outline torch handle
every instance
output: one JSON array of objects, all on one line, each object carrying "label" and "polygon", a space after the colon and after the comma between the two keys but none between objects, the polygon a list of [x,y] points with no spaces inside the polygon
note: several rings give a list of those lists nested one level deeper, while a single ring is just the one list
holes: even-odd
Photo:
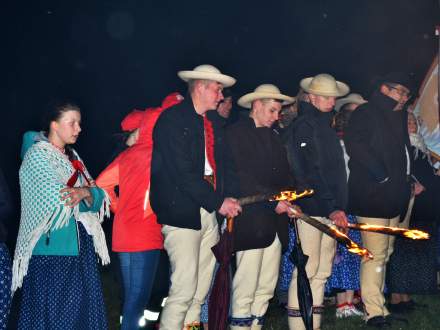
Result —
[{"label": "torch handle", "polygon": [[243,206],[247,205],[264,201],[268,201],[272,196],[272,194],[260,194],[262,195],[246,196],[248,197],[239,198],[238,201],[239,202],[241,206]]}]

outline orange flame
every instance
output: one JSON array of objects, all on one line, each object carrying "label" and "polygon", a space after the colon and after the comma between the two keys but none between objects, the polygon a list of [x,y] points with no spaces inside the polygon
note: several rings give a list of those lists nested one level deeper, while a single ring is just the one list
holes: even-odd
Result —
[{"label": "orange flame", "polygon": [[375,231],[379,233],[390,234],[400,234],[408,238],[416,240],[423,239],[429,239],[430,235],[427,233],[423,231],[415,229],[407,229],[396,227],[391,227],[376,225],[363,224],[359,224],[356,226],[360,229],[362,229],[367,230],[373,232]]},{"label": "orange flame", "polygon": [[427,233],[419,230],[413,229],[415,230],[407,230],[403,232],[403,235],[408,238],[416,240],[419,239],[429,239],[430,237],[431,236]]},{"label": "orange flame", "polygon": [[373,256],[370,251],[365,248],[361,247],[350,239],[347,235],[333,227],[329,227],[337,237],[338,236],[346,239],[347,243],[346,247],[348,251],[354,254],[356,254],[362,257],[365,257],[369,259],[373,259]]},{"label": "orange flame", "polygon": [[298,191],[292,191],[288,190],[286,191],[282,191],[278,194],[274,195],[270,198],[270,201],[290,201],[288,202],[294,201],[300,198],[311,195],[314,193],[314,189],[308,189],[298,193],[296,192]]}]

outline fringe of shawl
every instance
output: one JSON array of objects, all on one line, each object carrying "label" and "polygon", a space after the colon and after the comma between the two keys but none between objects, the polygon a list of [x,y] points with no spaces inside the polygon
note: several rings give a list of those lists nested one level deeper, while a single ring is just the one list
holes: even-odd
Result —
[{"label": "fringe of shawl", "polygon": [[72,215],[72,209],[60,204],[54,211],[53,213],[46,216],[40,224],[29,234],[28,241],[28,247],[25,252],[25,253],[19,256],[16,255],[13,262],[12,273],[12,277],[11,296],[18,288],[22,287],[23,279],[27,274],[29,262],[32,255],[32,251],[42,235],[47,233],[51,228],[56,229],[66,226]]}]

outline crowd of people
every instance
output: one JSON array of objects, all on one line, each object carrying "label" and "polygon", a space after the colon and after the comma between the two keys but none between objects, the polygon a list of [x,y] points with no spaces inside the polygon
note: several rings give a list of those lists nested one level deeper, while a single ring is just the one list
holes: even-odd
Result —
[{"label": "crowd of people", "polygon": [[[419,120],[407,109],[413,86],[405,73],[391,73],[382,77],[367,100],[327,73],[301,79],[297,97],[288,96],[273,84],[262,84],[238,99],[237,104],[246,111],[240,116],[234,108],[231,88],[237,81],[211,65],[201,65],[191,70],[179,71],[178,76],[189,85],[186,96],[175,93],[168,95],[159,107],[132,111],[121,123],[122,130],[128,133],[127,146],[94,180],[73,146],[81,131],[81,111],[73,101],[54,102],[48,106],[46,125],[41,132],[29,132],[24,135],[20,171],[21,215],[16,247],[12,264],[5,244],[0,244],[1,281],[0,328],[6,328],[11,294],[21,287],[18,329],[108,329],[96,253],[103,265],[110,262],[105,235],[101,225],[110,208],[114,215],[111,246],[118,258],[123,292],[122,329],[137,329],[145,306],[150,298],[161,250],[165,248],[170,264],[170,288],[160,319],[160,330],[208,329],[208,300],[216,298],[209,295],[217,270],[213,249],[230,220],[234,219],[232,234],[234,259],[228,324],[232,330],[262,330],[269,303],[276,291],[279,302],[285,306],[290,330],[305,329],[297,290],[298,270],[289,258],[297,234],[307,259],[306,272],[313,299],[313,329],[321,329],[325,293],[337,293],[336,318],[363,317],[369,327],[389,328],[394,313],[403,313],[416,307],[409,294],[436,292],[436,223],[440,215],[434,199],[440,188],[437,164],[418,133]],[[358,223],[406,228],[416,226],[432,234],[430,241],[412,242],[383,234],[349,230],[349,224]],[[370,251],[375,258],[370,259],[351,254],[331,237],[300,219],[301,214],[310,215],[321,223],[347,232],[350,238]],[[274,194],[283,190],[313,189],[313,195],[294,201],[262,201],[245,205],[240,202],[243,197]],[[390,302],[386,304],[385,292],[390,294]],[[296,233],[288,224],[296,222]],[[3,219],[9,210],[1,209]]]}]

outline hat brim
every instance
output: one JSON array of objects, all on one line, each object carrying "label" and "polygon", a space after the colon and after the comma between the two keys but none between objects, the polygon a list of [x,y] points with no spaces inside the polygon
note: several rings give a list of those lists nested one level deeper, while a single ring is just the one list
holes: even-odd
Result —
[{"label": "hat brim", "polygon": [[233,86],[236,82],[236,79],[233,78],[227,75],[226,75],[219,73],[215,73],[195,71],[180,71],[179,70],[178,75],[183,81],[187,82],[190,80],[210,80],[215,81],[220,83],[225,87],[229,87]]},{"label": "hat brim", "polygon": [[239,106],[250,109],[252,106],[252,102],[259,99],[273,99],[282,101],[282,105],[287,105],[292,103],[296,100],[294,99],[296,98],[285,95],[276,93],[273,93],[252,92],[240,97],[240,98],[237,102]]},{"label": "hat brim", "polygon": [[367,103],[369,101],[362,99],[364,100],[357,99],[359,98],[355,98],[345,97],[347,98],[343,98],[336,100],[335,105],[335,110],[339,112],[340,108],[347,104],[352,103],[360,105]]},{"label": "hat brim", "polygon": [[342,82],[338,81],[336,81],[336,90],[318,90],[310,88],[311,81],[313,80],[313,77],[312,77],[301,79],[300,86],[306,93],[323,96],[327,96],[340,97],[345,95],[349,93],[350,89],[348,85]]}]

